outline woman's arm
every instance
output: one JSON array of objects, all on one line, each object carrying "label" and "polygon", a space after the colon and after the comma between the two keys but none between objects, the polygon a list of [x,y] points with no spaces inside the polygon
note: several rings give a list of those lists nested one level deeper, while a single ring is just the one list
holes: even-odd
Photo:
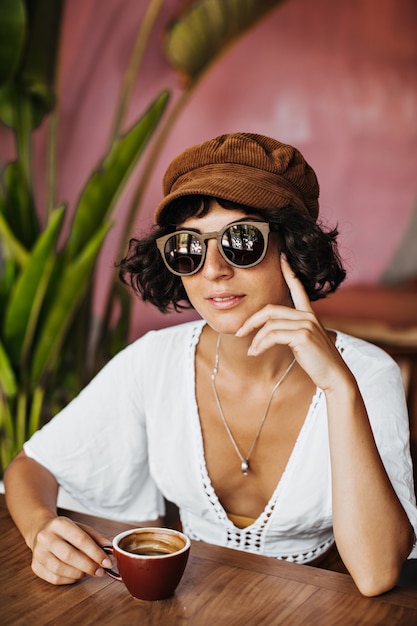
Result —
[{"label": "woman's arm", "polygon": [[111,563],[99,545],[109,543],[107,539],[88,526],[79,525],[67,518],[58,516],[56,510],[58,484],[54,476],[46,469],[30,458],[22,451],[16,457],[7,468],[4,477],[7,505],[11,515],[32,553],[32,568],[35,574],[53,584],[71,584],[86,575],[103,576],[103,567],[111,567]]},{"label": "woman's arm", "polygon": [[390,589],[397,583],[403,564],[411,550],[414,537],[413,529],[388,477],[376,446],[365,407],[355,381],[345,384],[342,379],[339,386],[326,392],[332,477],[333,524],[336,543],[341,557],[362,593],[366,595],[377,595]]},{"label": "woman's arm", "polygon": [[247,335],[259,328],[248,354],[259,354],[276,344],[286,344],[291,348],[299,364],[311,378],[315,385],[323,390],[327,404],[332,481],[333,521],[335,540],[341,557],[363,595],[377,595],[390,589],[396,584],[403,564],[411,550],[414,537],[413,529],[388,477],[376,446],[366,410],[355,379],[326,332],[315,316],[303,287],[283,258],[282,271],[290,290],[295,307],[268,306],[251,317],[238,332],[238,337]]}]

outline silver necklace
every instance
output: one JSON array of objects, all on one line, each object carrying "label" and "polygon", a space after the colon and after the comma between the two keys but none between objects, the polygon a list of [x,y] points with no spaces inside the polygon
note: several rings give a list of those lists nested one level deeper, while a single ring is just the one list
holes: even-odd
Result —
[{"label": "silver necklace", "polygon": [[266,409],[261,420],[258,430],[246,456],[243,455],[240,450],[233,435],[225,417],[220,400],[218,396],[215,384],[216,377],[218,372],[219,362],[220,335],[219,334],[216,347],[215,362],[211,377],[213,393],[216,401],[219,413],[231,442],[241,462],[241,470],[243,475],[247,476],[250,468],[249,465],[249,460],[252,453],[258,440],[267,417],[274,394],[291,370],[295,362],[295,357],[281,377],[275,384],[271,392]]}]

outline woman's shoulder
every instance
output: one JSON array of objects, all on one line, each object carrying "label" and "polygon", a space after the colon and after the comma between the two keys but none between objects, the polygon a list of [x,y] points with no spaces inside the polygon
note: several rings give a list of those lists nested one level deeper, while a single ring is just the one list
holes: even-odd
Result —
[{"label": "woman's shoulder", "polygon": [[167,354],[175,352],[178,354],[183,353],[189,349],[194,350],[204,326],[205,322],[199,319],[154,330],[150,330],[135,340],[123,350],[127,358],[136,359],[141,357],[147,360],[155,358],[160,358]]},{"label": "woman's shoulder", "polygon": [[380,347],[370,342],[355,336],[336,330],[336,346],[343,355],[346,352],[350,353],[359,357],[368,358],[380,358],[388,363],[393,360],[388,353]]},{"label": "woman's shoulder", "polygon": [[370,378],[373,373],[383,373],[400,376],[400,368],[394,359],[384,350],[380,347],[370,342],[354,336],[336,330],[336,346],[344,360],[355,375]]},{"label": "woman's shoulder", "polygon": [[173,342],[198,339],[205,323],[204,320],[198,319],[153,330],[148,331],[134,342],[132,344],[149,343],[153,344],[158,342],[163,344]]}]

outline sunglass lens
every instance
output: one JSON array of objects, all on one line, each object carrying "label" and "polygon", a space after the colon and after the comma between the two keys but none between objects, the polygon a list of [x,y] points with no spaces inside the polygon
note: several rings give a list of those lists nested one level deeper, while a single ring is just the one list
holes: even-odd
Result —
[{"label": "sunglass lens", "polygon": [[184,275],[192,273],[198,267],[201,262],[203,250],[201,241],[189,233],[178,233],[169,238],[165,245],[164,251],[166,260],[169,266],[175,271]]},{"label": "sunglass lens", "polygon": [[265,245],[265,241],[262,232],[254,225],[242,223],[243,224],[236,224],[228,228],[224,233],[222,239],[222,248],[227,258],[235,265],[245,267],[256,263],[263,256]]}]

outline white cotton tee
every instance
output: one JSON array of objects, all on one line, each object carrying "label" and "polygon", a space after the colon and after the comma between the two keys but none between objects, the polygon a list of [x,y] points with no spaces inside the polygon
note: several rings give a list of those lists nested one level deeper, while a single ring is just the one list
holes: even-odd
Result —
[{"label": "white cotton tee", "polygon": [[[317,389],[283,475],[262,514],[247,528],[237,528],[228,517],[211,484],[205,464],[203,441],[195,395],[195,349],[205,322],[195,321],[148,333],[120,352],[70,404],[24,445],[25,453],[47,468],[67,492],[96,515],[119,520],[138,521],[153,519],[164,513],[164,497],[178,505],[184,532],[193,539],[297,562],[309,562],[324,553],[333,542],[331,480],[326,405],[322,391]],[[393,486],[412,524],[417,532],[417,513],[409,448],[409,426],[401,374],[397,365],[386,353],[374,345],[338,332],[336,346],[356,378],[364,400],[379,451]],[[416,548],[410,556],[417,556]]]}]

